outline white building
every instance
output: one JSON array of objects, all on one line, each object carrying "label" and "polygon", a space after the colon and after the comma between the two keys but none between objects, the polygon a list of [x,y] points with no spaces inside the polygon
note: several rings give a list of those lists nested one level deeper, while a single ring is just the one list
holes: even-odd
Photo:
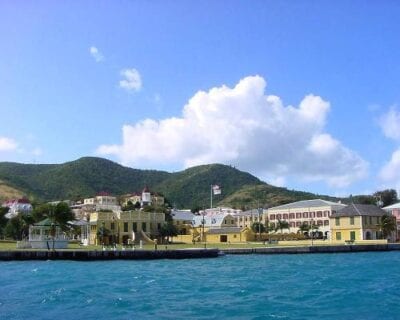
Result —
[{"label": "white building", "polygon": [[217,207],[215,208],[209,208],[204,210],[200,210],[199,213],[202,215],[210,216],[217,215],[225,214],[238,215],[242,213],[242,210],[238,209],[235,209],[227,207]]},{"label": "white building", "polygon": [[296,233],[299,231],[299,227],[303,224],[310,225],[317,225],[319,235],[325,238],[330,238],[330,220],[329,218],[332,214],[345,207],[346,205],[339,203],[318,199],[308,200],[299,201],[271,208],[268,209],[266,215],[269,222],[272,226],[276,226],[279,220],[288,222],[290,228],[282,231],[284,232],[289,233]]},{"label": "white building", "polygon": [[9,209],[8,213],[4,216],[9,219],[15,217],[20,213],[29,214],[32,210],[33,209],[31,204],[28,199],[23,198],[21,199],[15,199],[9,200],[3,203],[2,207],[8,207]]},{"label": "white building", "polygon": [[105,192],[101,192],[94,197],[92,198],[88,198],[84,199],[84,202],[83,207],[85,207],[88,209],[85,211],[91,211],[110,210],[114,212],[118,212],[122,209],[121,208],[118,204],[117,197],[112,196],[109,194]]}]

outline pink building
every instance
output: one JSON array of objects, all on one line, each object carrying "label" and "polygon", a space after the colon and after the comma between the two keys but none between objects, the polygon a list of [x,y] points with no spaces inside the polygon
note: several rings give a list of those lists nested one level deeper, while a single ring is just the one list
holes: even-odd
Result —
[{"label": "pink building", "polygon": [[28,199],[24,198],[20,198],[22,199],[14,199],[8,200],[2,204],[2,207],[8,207],[9,209],[8,213],[6,214],[6,218],[10,219],[18,215],[19,212],[26,214],[30,213],[32,210],[32,206]]}]

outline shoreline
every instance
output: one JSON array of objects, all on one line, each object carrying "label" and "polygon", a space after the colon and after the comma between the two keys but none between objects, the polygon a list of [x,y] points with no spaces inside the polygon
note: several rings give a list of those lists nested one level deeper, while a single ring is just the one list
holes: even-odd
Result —
[{"label": "shoreline", "polygon": [[330,253],[344,253],[390,251],[400,251],[400,244],[396,243],[390,243],[388,244],[365,244],[359,245],[355,244],[343,245],[316,246],[270,247],[240,248],[223,248],[225,249],[211,248],[207,249],[203,248],[178,249],[162,250],[104,250],[57,250],[53,251],[43,250],[14,250],[0,251],[0,261],[16,261],[39,260],[64,260],[87,261],[131,260],[180,259],[216,258],[223,255],[238,255],[261,254],[307,254]]}]

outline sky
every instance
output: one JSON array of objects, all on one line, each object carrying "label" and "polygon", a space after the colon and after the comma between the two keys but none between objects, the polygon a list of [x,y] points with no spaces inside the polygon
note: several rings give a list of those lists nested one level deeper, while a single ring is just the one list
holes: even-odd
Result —
[{"label": "sky", "polygon": [[400,19],[400,3],[395,1],[121,1],[12,1],[2,0],[0,7],[0,160],[27,163],[61,163],[87,156],[103,157],[133,168],[177,171],[199,164],[223,163],[251,173],[268,183],[293,189],[338,196],[369,194],[385,188],[400,189]]}]

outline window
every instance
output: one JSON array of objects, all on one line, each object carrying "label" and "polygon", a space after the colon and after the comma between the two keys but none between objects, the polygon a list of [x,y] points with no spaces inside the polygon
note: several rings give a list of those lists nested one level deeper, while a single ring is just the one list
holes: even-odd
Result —
[{"label": "window", "polygon": [[372,225],[372,217],[370,215],[369,220],[369,224]]},{"label": "window", "polygon": [[302,217],[302,213],[301,212],[297,212],[296,215],[297,220],[298,219]]},{"label": "window", "polygon": [[336,226],[340,226],[340,219],[341,218],[337,217],[335,219],[335,224]]},{"label": "window", "polygon": [[295,222],[290,222],[290,227],[293,228],[295,227]]},{"label": "window", "polygon": [[322,217],[322,211],[317,211],[317,217]]},{"label": "window", "polygon": [[115,224],[113,221],[111,224],[111,230],[114,230],[115,228]]},{"label": "window", "polygon": [[296,227],[299,227],[301,224],[301,222],[299,221],[296,222]]},{"label": "window", "polygon": [[350,217],[350,225],[354,225],[354,217]]},{"label": "window", "polygon": [[281,214],[277,214],[276,218],[279,220],[281,220],[282,219],[282,215]]},{"label": "window", "polygon": [[161,223],[157,223],[157,230],[160,231],[161,229]]},{"label": "window", "polygon": [[289,216],[290,219],[294,219],[295,218],[295,214],[294,213],[290,213]]},{"label": "window", "polygon": [[329,220],[324,220],[324,226],[329,226]]},{"label": "window", "polygon": [[283,214],[283,219],[286,220],[288,219],[288,214]]},{"label": "window", "polygon": [[146,228],[146,222],[142,222],[142,229],[145,233],[147,231]]},{"label": "window", "polygon": [[133,232],[137,232],[137,223],[135,222],[132,223],[132,228]]},{"label": "window", "polygon": [[318,226],[322,226],[323,225],[323,221],[321,220],[317,220],[317,224]]},{"label": "window", "polygon": [[128,232],[128,223],[126,222],[124,222],[124,227],[123,225],[124,232]]},{"label": "window", "polygon": [[336,240],[341,240],[341,232],[336,232]]},{"label": "window", "polygon": [[314,218],[315,216],[315,212],[310,212],[310,218]]},{"label": "window", "polygon": [[355,231],[350,231],[350,240],[353,241],[356,239]]},{"label": "window", "polygon": [[303,218],[308,218],[308,212],[303,212]]}]

